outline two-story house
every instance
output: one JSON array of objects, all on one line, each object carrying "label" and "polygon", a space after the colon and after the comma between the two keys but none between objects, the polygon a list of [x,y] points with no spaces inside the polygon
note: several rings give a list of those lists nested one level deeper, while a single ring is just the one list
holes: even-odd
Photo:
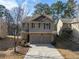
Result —
[{"label": "two-story house", "polygon": [[[27,42],[28,41],[31,43],[38,43],[36,44],[41,43],[46,43],[44,44],[49,43],[51,43],[53,41],[54,27],[54,23],[52,19],[53,18],[47,15],[38,15],[33,17],[29,18],[31,17],[27,18],[27,16],[24,21],[22,23],[23,30],[26,31],[27,35],[26,34],[27,38]],[[29,20],[28,21],[28,19],[29,19]]]}]

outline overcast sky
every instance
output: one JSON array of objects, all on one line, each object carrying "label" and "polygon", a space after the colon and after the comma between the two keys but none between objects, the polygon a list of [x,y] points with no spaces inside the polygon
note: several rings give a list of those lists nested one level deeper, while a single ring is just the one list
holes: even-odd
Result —
[{"label": "overcast sky", "polygon": [[[50,5],[53,3],[54,3],[58,0],[25,0],[26,1],[24,2],[26,7],[27,7],[31,10],[31,14],[34,10],[34,5],[37,3],[41,2],[42,3],[46,3]],[[5,6],[6,8],[10,10],[15,7],[18,7],[18,3],[19,4],[23,1],[25,1],[23,0],[0,0],[0,4]],[[66,2],[68,0],[63,0],[61,1]],[[77,0],[77,3],[79,3],[79,0]]]}]

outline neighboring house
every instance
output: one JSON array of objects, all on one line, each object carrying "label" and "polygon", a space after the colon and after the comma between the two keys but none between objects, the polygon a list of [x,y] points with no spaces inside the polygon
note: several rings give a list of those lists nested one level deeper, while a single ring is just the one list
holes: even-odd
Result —
[{"label": "neighboring house", "polygon": [[57,24],[57,33],[59,36],[59,33],[62,29],[67,28],[71,28],[71,24],[73,19],[59,19],[58,23]]},{"label": "neighboring house", "polygon": [[52,17],[50,17],[47,15],[36,15],[38,16],[28,17],[30,18],[26,17],[25,20],[23,20],[22,24],[24,32],[25,30],[27,34],[26,37],[27,35],[27,41],[28,39],[30,43],[51,43],[53,40],[53,35],[55,31],[54,28],[54,23],[52,19]]},{"label": "neighboring house", "polygon": [[2,17],[0,17],[0,38],[5,38],[8,33],[8,28],[7,24],[5,20],[5,16],[4,18]]},{"label": "neighboring house", "polygon": [[57,32],[59,36],[59,32],[64,28],[71,28],[73,30],[73,34],[74,38],[73,40],[77,42],[78,41],[79,43],[79,18],[75,18],[71,19],[61,19],[58,21],[57,28]]}]

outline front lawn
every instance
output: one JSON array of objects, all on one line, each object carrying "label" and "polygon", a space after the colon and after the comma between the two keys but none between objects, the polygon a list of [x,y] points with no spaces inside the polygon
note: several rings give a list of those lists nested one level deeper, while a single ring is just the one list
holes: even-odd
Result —
[{"label": "front lawn", "polygon": [[56,40],[56,45],[55,45],[59,52],[63,55],[65,59],[79,59],[79,49],[75,49],[79,47],[74,43],[70,42],[72,41],[66,40],[68,41],[61,40],[57,39],[59,40]]},{"label": "front lawn", "polygon": [[23,59],[25,55],[28,51],[29,47],[24,47],[20,46],[19,49],[18,53],[15,53],[14,50],[14,45],[15,47],[14,43],[15,43],[13,39],[15,38],[13,36],[9,36],[11,37],[8,37],[5,39],[0,40],[0,59]]}]

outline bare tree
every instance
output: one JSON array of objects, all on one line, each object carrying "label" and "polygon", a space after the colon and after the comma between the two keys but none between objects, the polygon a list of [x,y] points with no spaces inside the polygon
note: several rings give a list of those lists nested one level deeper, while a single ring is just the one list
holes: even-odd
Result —
[{"label": "bare tree", "polygon": [[[15,15],[14,20],[15,18],[15,25],[16,23],[15,28],[15,30],[14,34],[15,32],[14,36],[14,40],[15,44],[14,48],[14,52],[17,52],[16,49],[18,37],[19,30],[19,26],[21,19],[22,21],[23,16],[22,16],[24,11],[21,7],[22,5],[25,0],[22,0],[20,4],[18,4],[18,7],[14,9],[14,13]],[[16,36],[16,37],[15,38],[15,36]]]},{"label": "bare tree", "polygon": [[[14,34],[15,32],[14,38],[15,43],[14,50],[16,53],[16,48],[17,44],[16,44],[18,39],[19,31],[19,24],[21,24],[21,22],[30,12],[31,11],[26,4],[27,4],[27,1],[25,0],[21,0],[21,2],[22,3],[18,4],[18,7],[14,9],[15,18],[14,16],[16,27],[15,25],[15,30]],[[35,3],[35,5],[38,0],[34,0],[36,1]],[[16,35],[17,37],[16,39],[15,37]]]}]

